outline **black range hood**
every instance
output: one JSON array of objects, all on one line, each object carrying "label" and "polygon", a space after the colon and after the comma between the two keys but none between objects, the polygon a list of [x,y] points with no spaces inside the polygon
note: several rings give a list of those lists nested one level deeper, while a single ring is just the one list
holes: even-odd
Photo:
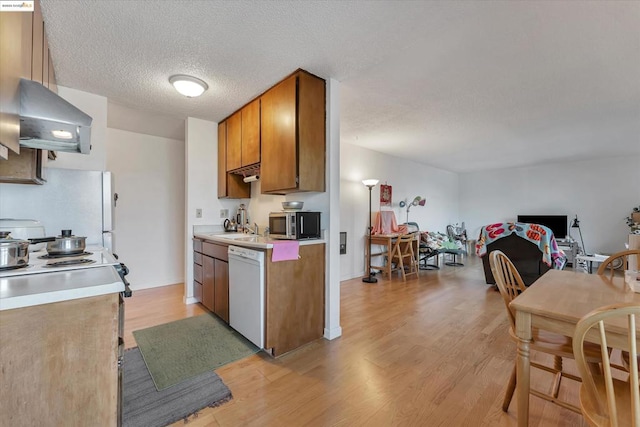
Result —
[{"label": "black range hood", "polygon": [[55,151],[89,154],[91,147],[90,141],[92,118],[58,95],[37,82],[25,79],[20,79],[20,97],[21,101],[20,114],[20,145],[25,147]]}]

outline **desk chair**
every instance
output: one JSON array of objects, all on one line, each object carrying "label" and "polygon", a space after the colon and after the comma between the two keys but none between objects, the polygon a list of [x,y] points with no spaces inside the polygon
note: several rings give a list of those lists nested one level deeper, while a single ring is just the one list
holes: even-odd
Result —
[{"label": "desk chair", "polygon": [[[401,236],[396,239],[392,252],[391,262],[395,264],[402,274],[403,281],[406,281],[406,276],[413,274],[417,275],[417,262],[413,248],[413,243],[416,237],[415,233],[411,233]],[[407,267],[408,272],[405,271],[405,267]]]},{"label": "desk chair", "polygon": [[[418,265],[420,270],[438,270],[440,267],[436,264],[429,264],[428,261],[430,258],[435,257],[437,264],[438,260],[439,250],[430,248],[422,239],[422,235],[420,234],[420,237],[418,249]],[[409,233],[420,233],[419,226],[416,222],[408,222],[406,223]]]},{"label": "desk chair", "polygon": [[[452,261],[448,261],[443,264],[451,266],[465,266],[462,262],[457,262],[457,256],[460,255],[466,254],[466,250],[462,249],[440,249],[439,252],[445,254],[449,254],[453,256]],[[463,239],[463,235],[456,234],[455,228],[451,225],[447,225],[446,229],[448,238],[451,242],[460,241],[464,249],[467,240]]]},{"label": "desk chair", "polygon": [[[555,374],[553,386],[550,394],[531,389],[531,394],[578,413],[582,413],[579,407],[558,398],[561,379],[567,378],[580,382],[581,378],[563,371],[563,358],[573,358],[572,338],[534,328],[532,340],[530,344],[530,350],[543,352],[554,356],[554,366],[551,367],[531,361],[530,366]],[[509,317],[510,325],[509,334],[516,343],[518,338],[515,334],[515,313],[508,304],[521,293],[527,291],[523,280],[513,264],[505,254],[497,249],[489,253],[491,270],[505,305]],[[504,398],[502,407],[503,411],[507,412],[516,387],[516,364],[515,362]],[[594,363],[598,360],[599,346],[588,346],[588,360]]]},{"label": "desk chair", "polygon": [[618,267],[623,271],[628,269],[629,262],[629,258],[636,256],[636,265],[640,265],[640,249],[632,249],[615,253],[610,256],[602,262],[597,271],[597,275],[603,275],[607,272],[609,272],[609,278],[613,277],[615,271]]},{"label": "desk chair", "polygon": [[[640,395],[638,373],[638,352],[639,338],[636,332],[636,326],[640,319],[640,306],[634,303],[624,303],[602,307],[587,314],[577,323],[573,339],[573,349],[578,369],[583,379],[579,394],[582,413],[591,426],[626,426],[640,427]],[[630,354],[630,372],[627,382],[614,377],[607,348],[611,346],[622,347]],[[585,336],[593,329],[600,341],[602,370],[597,372],[589,368],[585,354]],[[621,325],[626,325],[622,333],[627,339],[616,342],[604,328],[604,324],[613,319],[619,320]]]}]

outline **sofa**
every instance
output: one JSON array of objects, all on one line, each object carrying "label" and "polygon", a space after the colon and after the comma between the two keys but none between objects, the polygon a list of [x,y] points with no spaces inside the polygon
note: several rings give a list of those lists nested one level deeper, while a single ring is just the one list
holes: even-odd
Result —
[{"label": "sofa", "polygon": [[530,285],[551,268],[563,269],[566,263],[566,256],[558,247],[552,232],[546,227],[534,224],[514,223],[498,223],[486,226],[482,228],[476,247],[477,254],[482,257],[485,280],[487,284],[495,284],[495,280],[491,271],[489,260],[489,254],[494,250],[500,250],[511,260],[521,276],[526,286]]}]

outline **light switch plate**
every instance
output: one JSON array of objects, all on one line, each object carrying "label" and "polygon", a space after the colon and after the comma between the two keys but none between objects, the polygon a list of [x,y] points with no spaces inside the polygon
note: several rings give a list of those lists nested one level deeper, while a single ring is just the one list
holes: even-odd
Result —
[{"label": "light switch plate", "polygon": [[201,208],[197,208],[196,211],[196,218],[202,218],[202,210]]},{"label": "light switch plate", "polygon": [[229,214],[229,210],[227,209],[220,209],[220,218],[228,218]]}]

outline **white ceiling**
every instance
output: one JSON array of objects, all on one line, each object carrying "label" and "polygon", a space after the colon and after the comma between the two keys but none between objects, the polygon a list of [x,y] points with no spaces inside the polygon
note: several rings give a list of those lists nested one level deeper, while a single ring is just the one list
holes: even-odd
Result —
[{"label": "white ceiling", "polygon": [[[573,160],[640,154],[640,1],[267,1],[41,0],[58,84],[105,96],[119,105],[182,117],[190,116],[215,121],[221,120],[296,69],[303,68],[322,77],[341,82],[341,140],[455,172],[463,172]],[[210,88],[201,98],[187,99],[176,93],[167,80],[173,74],[191,74],[208,82]]]}]

